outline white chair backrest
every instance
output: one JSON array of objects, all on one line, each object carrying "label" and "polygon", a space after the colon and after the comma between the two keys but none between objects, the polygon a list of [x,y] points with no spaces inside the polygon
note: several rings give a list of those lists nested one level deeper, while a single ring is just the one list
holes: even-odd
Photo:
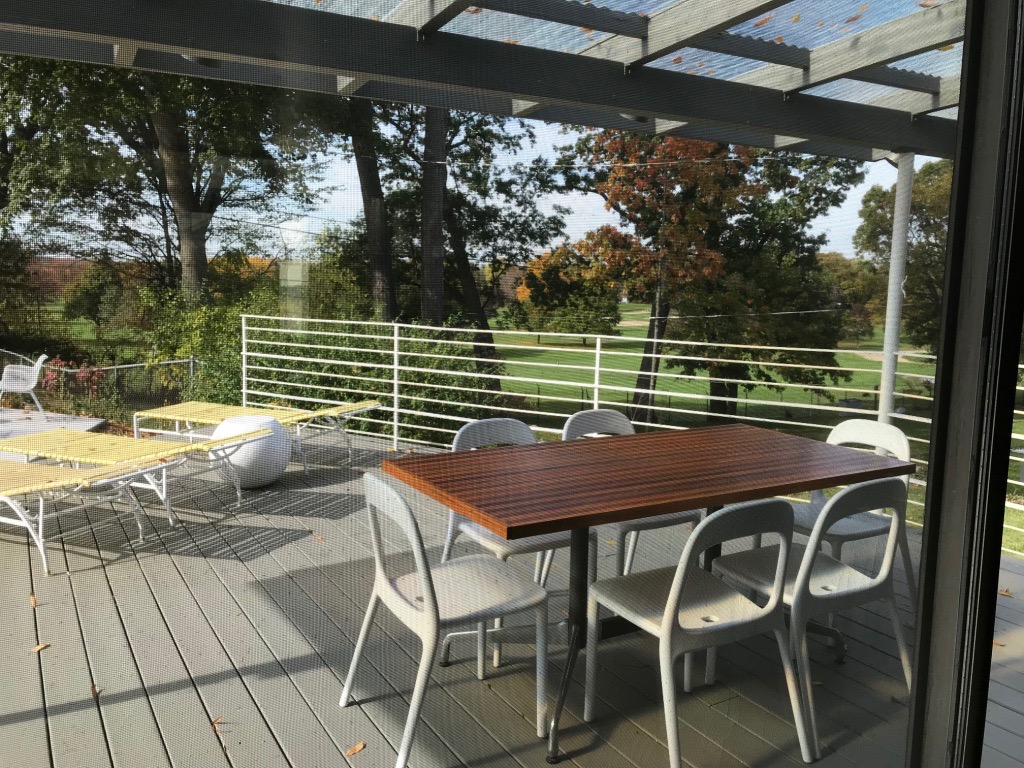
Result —
[{"label": "white chair backrest", "polygon": [[465,424],[456,434],[453,441],[452,450],[457,451],[473,450],[489,446],[529,445],[538,441],[528,425],[516,419],[508,418],[487,418]]},{"label": "white chair backrest", "polygon": [[[699,555],[709,548],[738,538],[769,534],[779,534],[780,544],[773,587],[768,601],[761,610],[761,616],[769,616],[774,610],[782,610],[781,603],[785,581],[785,572],[793,534],[794,514],[791,504],[781,499],[765,499],[728,506],[706,517],[689,536],[678,564],[663,617],[661,630],[664,637],[677,621],[681,597],[685,592],[687,577],[693,570],[701,568],[698,559]],[[727,630],[729,624],[717,623],[714,628],[718,630]]]},{"label": "white chair backrest", "polygon": [[37,385],[43,363],[49,358],[43,353],[32,366],[17,364],[8,365],[3,369],[2,380],[3,390],[14,393],[26,393],[30,391]]},{"label": "white chair backrest", "polygon": [[[811,532],[795,583],[794,596],[809,595],[812,601],[833,601],[869,591],[881,585],[890,578],[899,534],[906,512],[908,490],[903,478],[896,477],[858,483],[843,489],[830,499],[821,511]],[[820,555],[821,543],[824,535],[839,520],[865,512],[876,510],[887,511],[892,515],[883,558],[877,574],[871,578],[870,583],[853,588],[845,587],[841,584],[828,585],[828,590],[819,594],[811,594],[809,587],[815,561]]]},{"label": "white chair backrest", "polygon": [[833,428],[827,439],[828,443],[834,445],[858,445],[885,450],[895,458],[906,461],[910,461],[910,448],[908,438],[898,427],[877,421],[865,419],[851,419],[840,423]]},{"label": "white chair backrest", "polygon": [[569,417],[564,426],[562,436],[562,440],[573,440],[589,434],[614,435],[627,435],[636,433],[634,427],[630,420],[619,411],[608,409],[592,409],[578,412]]},{"label": "white chair backrest", "polygon": [[[400,494],[381,479],[369,473],[363,475],[364,491],[369,513],[372,551],[375,563],[376,589],[383,602],[403,620],[410,620],[422,623],[440,623],[437,601],[421,534],[411,510]],[[411,549],[423,602],[411,603],[394,588],[394,579],[405,574],[392,572],[384,543],[382,524],[385,520],[399,530]]]}]

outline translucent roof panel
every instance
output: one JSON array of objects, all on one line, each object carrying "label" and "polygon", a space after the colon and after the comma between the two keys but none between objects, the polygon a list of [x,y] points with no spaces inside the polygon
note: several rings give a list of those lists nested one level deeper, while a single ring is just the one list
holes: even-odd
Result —
[{"label": "translucent roof panel", "polygon": [[776,146],[778,137],[801,137],[811,151],[869,158],[899,149],[948,157],[955,146],[955,123],[947,117],[958,102],[966,0],[475,0],[340,0],[243,0],[195,5],[186,0],[134,4],[127,20],[120,0],[95,0],[87,17],[69,11],[57,0],[40,0],[8,7],[7,32],[0,34],[0,52],[68,59],[269,86],[519,116],[542,115],[549,121],[619,128],[624,119],[660,132],[685,127],[715,140],[763,142],[756,146]]}]

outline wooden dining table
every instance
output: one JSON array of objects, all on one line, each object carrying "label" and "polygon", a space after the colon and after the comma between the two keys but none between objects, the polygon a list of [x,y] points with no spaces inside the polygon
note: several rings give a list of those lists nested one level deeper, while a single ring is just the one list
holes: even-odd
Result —
[{"label": "wooden dining table", "polygon": [[[381,464],[384,471],[469,519],[510,540],[559,531],[571,531],[568,606],[569,651],[551,717],[547,761],[558,762],[558,725],[577,657],[586,637],[586,616],[589,528],[593,526],[697,508],[714,509],[722,505],[914,473],[913,463],[745,424],[719,426],[609,437],[387,459]],[[615,619],[602,621],[601,637],[619,635],[626,629]],[[718,553],[709,550],[705,555],[705,568]]]}]

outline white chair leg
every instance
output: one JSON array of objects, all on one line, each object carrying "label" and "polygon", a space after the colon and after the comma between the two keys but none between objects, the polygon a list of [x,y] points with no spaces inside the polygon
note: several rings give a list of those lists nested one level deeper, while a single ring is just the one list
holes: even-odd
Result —
[{"label": "white chair leg", "polygon": [[706,659],[705,680],[705,684],[709,686],[715,684],[716,674],[717,646],[712,646],[706,649]]},{"label": "white chair leg", "polygon": [[894,597],[891,597],[886,600],[893,626],[894,635],[896,640],[907,687],[909,692],[912,686],[912,669],[910,656],[903,629],[900,614]]},{"label": "white chair leg", "polygon": [[45,412],[34,392],[30,390],[28,393],[36,406],[39,412],[45,417]]},{"label": "white chair leg", "polygon": [[[500,667],[502,663],[502,642],[495,640],[492,653],[492,663],[494,668]],[[501,616],[494,619],[493,625],[495,629],[500,629],[503,625],[503,620]]]},{"label": "white chair leg", "polygon": [[544,554],[542,566],[537,583],[541,586],[546,586],[555,553],[555,550],[547,550]]},{"label": "white chair leg", "polygon": [[684,654],[684,693],[692,693],[693,662],[693,655],[691,651]]},{"label": "white chair leg", "polygon": [[431,667],[439,638],[435,635],[423,639],[423,646],[420,663],[417,673],[414,689],[410,702],[410,708],[396,763],[396,768],[405,768],[411,748],[411,744],[419,721],[419,716],[429,680]]},{"label": "white chair leg", "polygon": [[533,580],[535,583],[540,584],[543,573],[543,569],[545,556],[545,552],[539,550],[535,555],[535,562]]},{"label": "white chair leg", "polygon": [[802,756],[804,762],[811,763],[816,759],[810,744],[805,721],[803,704],[798,684],[797,675],[791,658],[788,638],[782,630],[774,631],[782,662]]},{"label": "white chair leg", "polygon": [[594,715],[593,709],[596,692],[596,681],[599,625],[598,618],[598,603],[593,597],[589,597],[587,609],[587,643],[586,648],[584,709],[583,718],[585,722],[592,722]]},{"label": "white chair leg", "polygon": [[663,644],[659,651],[659,655],[663,701],[663,706],[666,724],[666,739],[669,755],[669,768],[680,768],[681,760],[676,709],[676,695],[673,671],[674,661],[670,649]]},{"label": "white chair leg", "polygon": [[[481,681],[485,679],[486,636],[486,626],[485,622],[478,622],[477,627],[477,658],[476,662],[477,666],[477,679]],[[446,652],[443,656],[447,657]]]},{"label": "white chair leg", "polygon": [[446,534],[445,541],[439,562],[447,562],[450,557],[453,546],[458,534],[457,522],[454,512],[449,512],[448,528]]},{"label": "white chair leg", "polygon": [[639,531],[631,531],[628,538],[628,542],[626,546],[625,559],[623,566],[622,575],[626,575],[630,573],[634,559],[638,542],[639,535]]},{"label": "white chair leg", "polygon": [[820,749],[813,692],[813,683],[810,671],[810,666],[805,625],[799,628],[793,627],[794,632],[793,643],[797,650],[797,668],[799,680],[802,689],[805,718],[805,729],[809,731],[810,745],[814,761],[820,759]]},{"label": "white chair leg", "polygon": [[352,687],[356,671],[369,632],[380,602],[375,592],[371,596],[355,647],[352,658],[339,703],[339,707],[345,707],[350,701]]},{"label": "white chair leg", "polygon": [[543,602],[536,608],[536,668],[537,734],[539,738],[545,738],[548,734],[547,711],[547,683],[546,679],[547,667],[547,624],[548,618],[547,603]]}]

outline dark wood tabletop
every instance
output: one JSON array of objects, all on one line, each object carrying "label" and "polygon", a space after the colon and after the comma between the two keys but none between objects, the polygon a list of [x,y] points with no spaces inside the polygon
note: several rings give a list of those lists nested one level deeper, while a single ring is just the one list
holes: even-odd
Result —
[{"label": "dark wood tabletop", "polygon": [[509,539],[628,520],[691,508],[703,508],[887,477],[914,474],[913,463],[748,425],[721,426],[460,452],[410,456],[383,461],[383,470],[468,518]]}]

